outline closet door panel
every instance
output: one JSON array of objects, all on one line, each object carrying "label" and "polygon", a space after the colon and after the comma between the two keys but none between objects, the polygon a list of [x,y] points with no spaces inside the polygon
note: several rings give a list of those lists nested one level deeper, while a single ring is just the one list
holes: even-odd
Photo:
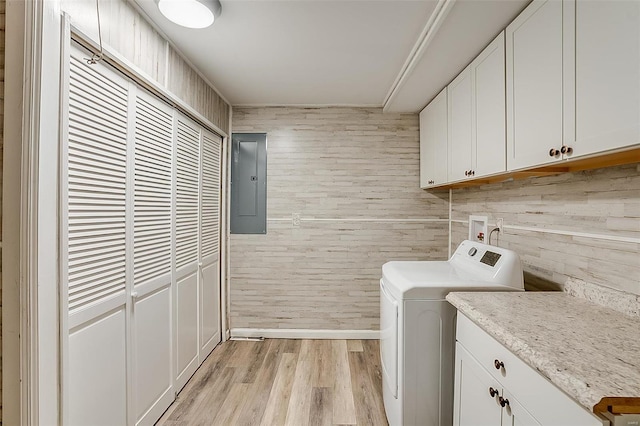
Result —
[{"label": "closet door panel", "polygon": [[219,279],[219,264],[217,261],[202,267],[201,273],[201,287],[200,292],[201,296],[200,300],[201,312],[200,323],[201,331],[201,359],[203,360],[215,347],[221,341],[220,324],[220,311],[219,306],[220,302]]},{"label": "closet door panel", "polygon": [[173,401],[171,365],[172,347],[171,311],[172,207],[173,113],[168,106],[138,89],[136,93],[134,164],[134,190],[133,263],[134,288],[132,295],[133,305],[132,320],[133,324],[134,392],[135,418],[137,424],[153,424]]},{"label": "closet door panel", "polygon": [[176,342],[177,350],[176,391],[182,387],[197,368],[199,351],[198,332],[198,276],[200,217],[200,159],[201,127],[179,114],[176,119],[175,146],[176,157],[175,166],[175,231],[176,303],[177,307],[176,318]]},{"label": "closet door panel", "polygon": [[198,286],[197,273],[193,272],[177,282],[177,313],[176,317],[177,321],[177,366],[176,391],[179,391],[186,383],[198,367]]},{"label": "closet door panel", "polygon": [[220,327],[219,252],[220,224],[220,191],[221,139],[217,136],[204,131],[202,142],[202,161],[201,220],[201,255],[200,288],[200,342],[201,360],[206,357],[220,341],[221,336]]},{"label": "closet door panel", "polygon": [[160,290],[135,301],[134,316],[134,345],[135,349],[134,378],[135,389],[134,391],[136,424],[154,424],[174,400],[171,373],[171,292],[169,287],[165,286]]},{"label": "closet door panel", "polygon": [[198,260],[199,205],[200,127],[180,115],[177,120],[176,153],[176,268],[180,276],[196,269]]},{"label": "closet door panel", "polygon": [[173,155],[172,138],[172,113],[168,107],[141,93],[137,95],[136,106],[135,151],[134,248],[134,286],[140,286],[158,279],[164,280],[168,283],[171,271],[172,160]]},{"label": "closet door panel", "polygon": [[73,47],[69,61],[68,120],[67,137],[63,142],[63,182],[61,199],[64,204],[61,233],[66,244],[61,252],[63,304],[67,311],[68,342],[64,342],[67,360],[62,370],[65,375],[65,419],[71,424],[125,424],[127,417],[127,300],[126,296],[127,276],[127,145],[129,134],[128,118],[130,114],[129,83],[102,64],[90,66],[86,64],[84,52]]},{"label": "closet door panel", "polygon": [[220,214],[221,138],[207,131],[102,62],[92,65],[86,63],[87,52],[74,43],[65,69],[63,109],[69,113],[63,128],[60,196],[62,363],[63,423],[75,425],[154,424],[220,339]]},{"label": "closet door panel", "polygon": [[68,384],[69,411],[67,415],[68,424],[80,426],[89,425],[127,425],[126,334],[124,306],[69,331],[69,358]]}]

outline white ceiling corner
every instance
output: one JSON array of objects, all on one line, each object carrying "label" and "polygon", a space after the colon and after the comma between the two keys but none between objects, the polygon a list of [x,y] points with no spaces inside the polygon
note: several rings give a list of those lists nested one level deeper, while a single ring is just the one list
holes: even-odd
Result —
[{"label": "white ceiling corner", "polygon": [[[386,111],[418,111],[449,81],[524,7],[529,0],[456,0],[404,0],[222,0],[222,14],[210,28],[197,30],[182,28],[170,22],[159,13],[154,0],[134,0],[140,8],[183,54],[234,106],[251,105],[333,105],[384,106]],[[425,34],[435,13],[447,3],[453,4],[438,29],[424,46]]]}]

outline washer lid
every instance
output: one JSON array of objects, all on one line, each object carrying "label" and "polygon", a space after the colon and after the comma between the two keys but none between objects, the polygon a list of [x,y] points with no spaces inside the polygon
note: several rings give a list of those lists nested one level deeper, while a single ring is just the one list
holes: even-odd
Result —
[{"label": "washer lid", "polygon": [[392,261],[384,264],[382,268],[384,285],[397,299],[418,299],[439,300],[444,299],[447,294],[452,291],[518,291],[515,288],[488,281],[479,280],[472,272],[457,268],[447,261]]}]

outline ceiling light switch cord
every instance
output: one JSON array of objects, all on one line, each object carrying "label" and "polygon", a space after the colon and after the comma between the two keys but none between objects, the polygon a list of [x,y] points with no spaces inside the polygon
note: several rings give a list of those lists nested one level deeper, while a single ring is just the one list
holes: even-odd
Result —
[{"label": "ceiling light switch cord", "polygon": [[100,15],[99,0],[96,0],[97,28],[98,26],[99,49],[100,49],[98,53],[93,53],[91,58],[85,58],[88,65],[92,65],[96,64],[103,59],[103,50],[101,30],[101,22]]}]

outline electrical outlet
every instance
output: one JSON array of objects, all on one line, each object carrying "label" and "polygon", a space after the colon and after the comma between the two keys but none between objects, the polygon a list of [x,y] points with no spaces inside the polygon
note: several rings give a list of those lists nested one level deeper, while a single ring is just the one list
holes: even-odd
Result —
[{"label": "electrical outlet", "polygon": [[292,222],[293,226],[297,227],[300,226],[301,219],[300,217],[300,213],[293,213],[292,216]]},{"label": "electrical outlet", "polygon": [[503,227],[504,223],[503,222],[503,218],[498,218],[496,221],[496,226],[499,230],[499,232],[503,233]]}]

